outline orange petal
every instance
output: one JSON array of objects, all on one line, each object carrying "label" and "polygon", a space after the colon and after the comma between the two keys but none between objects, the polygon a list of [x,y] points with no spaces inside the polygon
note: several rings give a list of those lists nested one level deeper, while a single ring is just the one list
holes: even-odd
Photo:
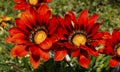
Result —
[{"label": "orange petal", "polygon": [[40,63],[40,56],[39,55],[35,55],[31,54],[30,57],[30,61],[32,65],[32,67],[36,69],[36,67],[37,69]]},{"label": "orange petal", "polygon": [[56,61],[60,61],[64,59],[64,58],[67,54],[67,50],[59,50],[61,51],[56,51],[55,53],[54,60]]},{"label": "orange petal", "polygon": [[52,44],[52,43],[51,39],[47,38],[44,42],[40,43],[39,45],[42,49],[47,50],[51,48]]},{"label": "orange petal", "polygon": [[27,55],[26,47],[28,46],[21,45],[17,45],[13,47],[10,53],[11,56],[16,57],[16,56],[23,57],[26,55]]}]

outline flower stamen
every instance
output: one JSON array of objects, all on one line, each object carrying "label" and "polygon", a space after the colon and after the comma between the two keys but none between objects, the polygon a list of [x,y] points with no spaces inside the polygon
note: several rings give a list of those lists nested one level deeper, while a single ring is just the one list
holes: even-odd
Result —
[{"label": "flower stamen", "polygon": [[29,3],[32,5],[36,5],[38,2],[38,0],[29,0]]},{"label": "flower stamen", "polygon": [[47,35],[45,31],[41,30],[39,31],[37,31],[34,36],[34,42],[37,44],[39,44],[43,42],[47,37]]}]

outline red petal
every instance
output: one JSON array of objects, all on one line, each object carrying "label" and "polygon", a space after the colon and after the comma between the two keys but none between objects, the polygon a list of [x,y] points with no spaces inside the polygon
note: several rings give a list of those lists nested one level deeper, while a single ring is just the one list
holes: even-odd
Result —
[{"label": "red petal", "polygon": [[12,37],[13,36],[16,34],[21,33],[23,32],[18,29],[19,28],[14,27],[9,29],[9,33]]},{"label": "red petal", "polygon": [[77,47],[67,42],[65,42],[64,45],[69,49],[73,49],[73,50],[77,48]]},{"label": "red petal", "polygon": [[102,32],[97,32],[93,37],[92,35],[92,39],[101,39],[104,35],[104,33]]},{"label": "red petal", "polygon": [[89,31],[96,21],[98,19],[99,15],[98,14],[94,14],[96,15],[91,16],[88,21],[88,27],[87,31]]},{"label": "red petal", "polygon": [[52,44],[52,40],[50,38],[46,38],[48,39],[44,39],[46,40],[38,45],[42,48],[42,49],[47,50],[51,48]]},{"label": "red petal", "polygon": [[48,30],[50,35],[54,33],[57,27],[58,22],[56,17],[55,16],[53,17],[52,18],[49,23]]},{"label": "red petal", "polygon": [[[40,56],[38,55],[32,55],[31,53],[30,57],[30,61],[34,69],[35,68],[36,70],[36,67],[37,69],[40,63]],[[37,56],[37,61],[36,59]]]},{"label": "red petal", "polygon": [[103,32],[104,36],[101,38],[106,39],[110,39],[111,37],[110,33],[106,32]]},{"label": "red petal", "polygon": [[56,51],[55,53],[54,60],[56,61],[60,61],[64,59],[67,54],[67,50],[59,50],[61,51]]},{"label": "red petal", "polygon": [[22,22],[20,18],[16,18],[15,21],[17,27],[21,30],[27,34],[31,33],[30,32],[30,31],[27,30],[27,28]]},{"label": "red petal", "polygon": [[109,46],[105,48],[104,53],[108,55],[114,55],[114,49],[111,47]]},{"label": "red petal", "polygon": [[24,34],[22,33],[19,33],[15,34],[13,37],[12,35],[12,39],[20,39],[18,38],[23,39],[28,37]]},{"label": "red petal", "polygon": [[20,2],[22,3],[15,4],[14,9],[17,10],[24,10],[28,8],[29,7],[31,6],[29,4],[25,2]]},{"label": "red petal", "polygon": [[119,38],[119,30],[118,29],[114,29],[113,33],[112,34],[112,38],[113,42],[117,42],[117,41]]},{"label": "red petal", "polygon": [[99,41],[92,41],[94,42],[90,42],[90,45],[95,47],[99,45]]},{"label": "red petal", "polygon": [[119,61],[115,60],[117,59],[112,58],[109,63],[110,67],[115,67],[119,65]]},{"label": "red petal", "polygon": [[73,12],[67,12],[68,16],[69,14],[71,18],[75,25],[73,26],[75,26],[78,27],[76,26],[77,22],[76,18]]},{"label": "red petal", "polygon": [[85,68],[88,68],[90,64],[90,59],[87,54],[87,52],[83,53],[81,53],[78,61],[81,66]]},{"label": "red petal", "polygon": [[93,25],[88,33],[90,37],[91,36],[92,36],[96,34],[99,28],[102,23],[97,23]]},{"label": "red petal", "polygon": [[26,55],[27,55],[26,47],[28,46],[21,45],[17,45],[13,47],[10,53],[11,56],[16,57],[16,56],[23,57]]},{"label": "red petal", "polygon": [[13,0],[13,1],[18,3],[26,1],[24,0]]},{"label": "red petal", "polygon": [[94,47],[87,48],[89,47],[85,46],[81,46],[81,48],[85,49],[88,53],[96,57],[98,56],[98,52],[96,51]]},{"label": "red petal", "polygon": [[[64,22],[64,26],[66,30],[66,31],[70,32],[74,30],[71,29],[75,27],[72,27],[75,25],[72,25],[71,21],[72,23],[72,19],[70,15],[66,14],[65,17]],[[73,24],[75,24],[74,22]]]},{"label": "red petal", "polygon": [[38,15],[39,13],[38,17],[39,21],[38,19],[40,25],[43,24],[47,24],[49,17],[50,19],[51,13],[51,12],[46,4],[42,4],[39,8],[38,11]]},{"label": "red petal", "polygon": [[79,18],[78,16],[78,21],[79,27],[83,24],[84,25],[84,29],[86,29],[86,25],[88,24],[88,11],[87,10],[83,10],[80,14]]},{"label": "red petal", "polygon": [[73,50],[72,53],[72,57],[78,57],[80,53],[80,49],[75,49],[77,50]]},{"label": "red petal", "polygon": [[36,15],[37,17],[35,10],[31,8],[27,9],[26,10],[26,11],[21,14],[21,20],[24,25],[31,29],[33,29],[33,26],[36,26],[36,19],[37,21],[36,17],[37,19]]},{"label": "red petal", "polygon": [[51,0],[44,0],[44,2],[51,2]]},{"label": "red petal", "polygon": [[46,14],[47,13],[49,9],[47,5],[46,4],[42,4],[38,10],[39,15],[41,15],[41,16]]},{"label": "red petal", "polygon": [[49,51],[45,51],[41,49],[40,50],[40,55],[42,59],[46,61],[50,59],[50,56]]},{"label": "red petal", "polygon": [[49,19],[51,15],[51,11],[49,9],[46,14],[45,14],[43,18],[44,18],[44,22],[48,22]]},{"label": "red petal", "polygon": [[27,36],[23,35],[25,34],[19,33],[17,34],[12,37],[11,38],[11,42],[18,44],[22,44],[29,43],[29,40],[26,40]]}]

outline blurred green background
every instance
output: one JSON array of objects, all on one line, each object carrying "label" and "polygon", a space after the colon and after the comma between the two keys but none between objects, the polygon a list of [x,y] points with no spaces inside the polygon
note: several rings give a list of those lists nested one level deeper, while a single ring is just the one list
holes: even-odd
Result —
[{"label": "blurred green background", "polygon": [[[8,35],[8,29],[14,25],[14,18],[19,16],[20,11],[14,10],[13,7],[15,3],[11,0],[0,0],[0,17],[5,16],[9,16],[13,18],[9,21],[5,22],[6,23],[6,27],[4,29],[1,25],[1,22],[0,25],[0,72],[106,72],[112,72],[110,71],[118,72],[114,70],[116,69],[117,68],[113,69],[108,66],[108,62],[111,57],[110,56],[106,56],[101,54],[98,58],[91,57],[91,64],[89,68],[87,69],[85,69],[79,66],[79,65],[74,64],[77,63],[76,59],[72,59],[71,63],[72,63],[74,67],[68,67],[64,61],[58,62],[54,62],[53,59],[50,60],[44,63],[41,63],[40,67],[37,69],[33,69],[30,64],[29,61],[29,57],[25,57],[21,59],[22,58],[14,58],[14,59],[10,57],[9,53],[11,49],[11,48],[15,45],[6,43],[4,38]],[[103,24],[100,28],[101,31],[105,31],[112,32],[114,28],[120,29],[120,0],[52,0],[51,4],[50,2],[49,5],[49,6],[52,10],[53,15],[59,16],[57,15],[63,16],[67,11],[71,11],[75,13],[76,17],[78,17],[81,11],[85,9],[87,9],[89,12],[89,16],[93,15],[94,14],[99,14],[100,16],[98,20],[98,22],[103,22]]]}]

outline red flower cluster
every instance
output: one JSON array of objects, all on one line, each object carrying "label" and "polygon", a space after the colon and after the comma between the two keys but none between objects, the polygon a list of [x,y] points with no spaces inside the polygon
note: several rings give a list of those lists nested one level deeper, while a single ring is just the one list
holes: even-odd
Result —
[{"label": "red flower cluster", "polygon": [[109,55],[113,56],[109,63],[110,67],[115,67],[119,65],[120,63],[120,36],[119,38],[120,34],[120,31],[116,30],[118,29],[114,29],[113,34],[112,32],[111,38],[110,38],[107,40],[105,48],[101,49],[100,51],[105,54],[108,55]]},{"label": "red flower cluster", "polygon": [[[90,59],[89,54],[90,54],[95,57],[99,56],[99,52],[107,55],[111,55],[115,56],[110,60],[110,66],[113,67],[117,66],[120,62],[120,40],[119,35],[120,37],[120,33],[118,30],[114,30],[112,37],[109,33],[105,32],[102,32],[98,31],[99,28],[102,23],[97,23],[96,21],[100,15],[96,14],[90,17],[88,17],[88,12],[87,10],[83,10],[80,14],[80,15],[77,20],[75,16],[72,12],[67,12],[67,13],[64,18],[60,17],[52,16],[51,12],[47,5],[45,4],[39,4],[42,2],[49,2],[52,0],[15,0],[13,1],[17,3],[14,7],[16,9],[20,10],[24,10],[24,12],[22,12],[20,18],[15,18],[15,27],[10,28],[9,31],[9,35],[6,39],[7,42],[10,43],[14,43],[15,45],[10,52],[11,56],[16,57],[16,56],[23,57],[27,55],[30,55],[30,61],[33,67],[36,68],[39,66],[41,58],[46,61],[50,59],[50,51],[53,51],[54,53],[54,60],[56,61],[60,61],[64,59],[66,55],[70,55],[69,54],[73,57],[77,57],[78,61],[78,62],[82,67],[87,68],[89,67],[90,63]],[[101,44],[105,47],[97,51],[96,47]]]}]

